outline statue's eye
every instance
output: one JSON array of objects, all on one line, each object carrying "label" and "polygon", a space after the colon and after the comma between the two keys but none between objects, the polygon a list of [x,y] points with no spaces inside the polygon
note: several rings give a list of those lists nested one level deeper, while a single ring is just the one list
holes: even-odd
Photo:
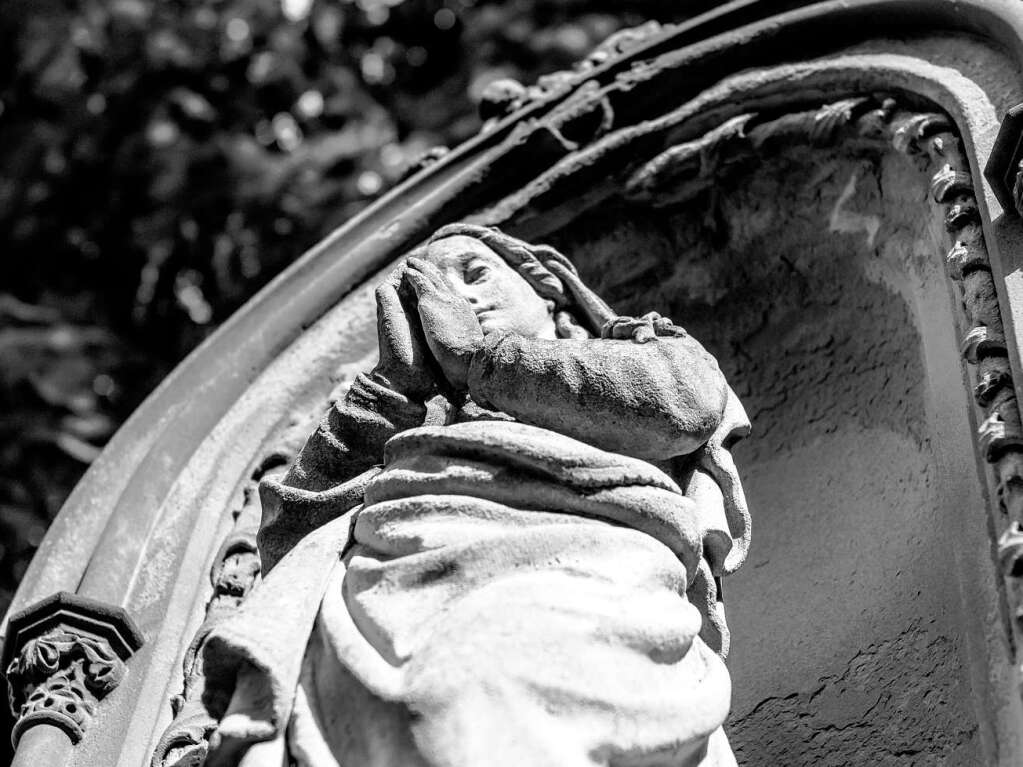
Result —
[{"label": "statue's eye", "polygon": [[486,278],[489,273],[489,269],[485,266],[481,265],[475,265],[466,270],[465,277],[465,281],[468,283],[474,283],[479,282]]}]

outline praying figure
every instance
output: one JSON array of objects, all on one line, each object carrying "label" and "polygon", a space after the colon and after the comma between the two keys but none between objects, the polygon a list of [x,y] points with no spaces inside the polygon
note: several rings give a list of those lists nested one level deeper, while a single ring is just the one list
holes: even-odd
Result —
[{"label": "praying figure", "polygon": [[439,230],[376,289],[379,360],[329,410],[286,474],[261,483],[263,514],[258,539],[264,579],[233,616],[215,629],[202,646],[206,706],[216,724],[206,764],[252,767],[713,767],[736,764],[721,726],[730,706],[730,680],[723,661],[729,641],[719,594],[720,579],[743,563],[749,541],[749,514],[729,449],[750,425],[712,356],[680,327],[658,314],[621,317],[582,283],[573,265],[553,247],[527,244],[494,228],[455,223]]}]

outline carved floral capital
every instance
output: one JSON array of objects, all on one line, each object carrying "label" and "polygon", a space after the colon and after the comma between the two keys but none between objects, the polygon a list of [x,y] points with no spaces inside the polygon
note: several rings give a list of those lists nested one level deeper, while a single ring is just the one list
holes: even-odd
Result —
[{"label": "carved floral capital", "polygon": [[126,673],[126,661],[142,643],[141,636],[123,609],[62,592],[12,616],[9,623],[4,650],[4,664],[11,708],[17,720],[11,733],[15,747],[23,733],[32,726],[46,722],[64,731],[74,744],[81,739],[101,700],[116,688]]},{"label": "carved floral capital", "polygon": [[18,719],[14,729],[14,738],[18,739],[23,731],[34,724],[45,721],[60,727],[76,742],[82,737],[86,723],[94,713],[96,703],[118,685],[124,674],[124,664],[105,640],[80,635],[54,628],[37,639],[29,640],[18,655],[6,669],[11,707]]}]

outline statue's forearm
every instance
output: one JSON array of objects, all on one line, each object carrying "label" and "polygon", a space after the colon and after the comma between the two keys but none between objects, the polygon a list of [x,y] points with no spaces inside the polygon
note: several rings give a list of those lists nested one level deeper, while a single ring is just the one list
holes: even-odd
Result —
[{"label": "statue's forearm", "polygon": [[333,405],[300,452],[295,462],[284,478],[266,477],[260,484],[263,517],[258,536],[258,544],[265,572],[272,568],[305,535],[338,517],[361,502],[364,485],[374,474],[373,467],[383,461],[383,443],[396,433],[423,424],[426,406],[397,393],[368,376],[359,375],[343,400]]},{"label": "statue's forearm", "polygon": [[308,490],[321,490],[337,485],[381,462],[383,445],[390,437],[401,431],[423,424],[426,411],[424,404],[399,394],[368,375],[358,375],[343,399],[332,406],[305,445],[284,480],[284,484]]},{"label": "statue's forearm", "polygon": [[485,347],[475,354],[470,370],[469,391],[479,404],[504,411],[524,422],[548,428],[608,450],[648,459],[660,459],[690,453],[706,442],[720,423],[727,397],[727,385],[713,357],[690,337],[660,337],[647,343],[611,339],[561,340],[528,339],[513,335],[489,338]]}]

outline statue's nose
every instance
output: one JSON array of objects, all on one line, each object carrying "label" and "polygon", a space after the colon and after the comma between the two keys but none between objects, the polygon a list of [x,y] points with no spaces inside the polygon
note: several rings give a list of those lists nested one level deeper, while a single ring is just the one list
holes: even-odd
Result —
[{"label": "statue's nose", "polygon": [[461,284],[456,286],[456,289],[460,296],[467,300],[472,307],[475,308],[479,305],[480,301],[479,297],[476,294],[468,285]]}]

